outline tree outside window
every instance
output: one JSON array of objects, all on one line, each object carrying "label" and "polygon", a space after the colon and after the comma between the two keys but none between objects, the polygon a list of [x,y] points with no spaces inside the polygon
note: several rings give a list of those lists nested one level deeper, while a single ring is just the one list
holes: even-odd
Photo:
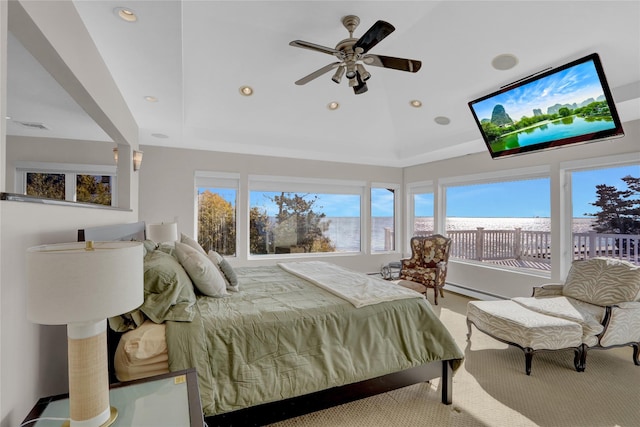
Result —
[{"label": "tree outside window", "polygon": [[212,188],[198,188],[198,241],[203,248],[207,251],[212,250],[226,256],[232,256],[236,254],[236,190],[232,189]]},{"label": "tree outside window", "polygon": [[[250,251],[251,255],[305,253],[351,252],[360,250],[360,195],[261,191],[250,191]],[[327,210],[332,210],[333,215],[328,215]]]}]

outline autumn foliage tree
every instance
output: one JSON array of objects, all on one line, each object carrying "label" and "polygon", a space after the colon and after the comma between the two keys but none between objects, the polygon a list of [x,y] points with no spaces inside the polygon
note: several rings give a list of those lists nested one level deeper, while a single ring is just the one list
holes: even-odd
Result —
[{"label": "autumn foliage tree", "polygon": [[94,203],[109,206],[111,205],[111,182],[110,177],[106,177],[90,175],[77,175],[76,182],[76,200],[79,202]]},{"label": "autumn foliage tree", "polygon": [[236,251],[236,241],[235,210],[233,204],[226,200],[221,196],[208,190],[206,190],[198,195],[198,241],[203,248],[208,251],[213,250],[222,255],[235,255]]}]

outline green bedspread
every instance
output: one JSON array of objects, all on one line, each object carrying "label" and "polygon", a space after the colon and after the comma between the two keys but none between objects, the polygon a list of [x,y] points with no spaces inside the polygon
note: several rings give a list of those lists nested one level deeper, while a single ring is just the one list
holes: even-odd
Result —
[{"label": "green bedspread", "polygon": [[322,289],[275,266],[237,268],[240,291],[224,298],[197,297],[195,319],[191,322],[167,322],[167,336],[170,371],[193,367],[197,369],[203,410],[206,416],[218,414],[380,376],[439,360],[458,359],[455,370],[463,359],[463,353],[425,300],[418,298],[405,299],[358,308]]}]

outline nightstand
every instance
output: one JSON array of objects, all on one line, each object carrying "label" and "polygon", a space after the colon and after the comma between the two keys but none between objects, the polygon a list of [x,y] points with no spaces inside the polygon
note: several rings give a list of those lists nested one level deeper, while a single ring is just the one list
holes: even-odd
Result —
[{"label": "nightstand", "polygon": [[[118,416],[112,426],[117,427],[152,427],[174,427],[178,426],[191,427],[205,427],[198,388],[197,375],[195,369],[189,369],[123,383],[118,383],[110,385],[110,405],[118,410]],[[60,418],[69,418],[69,404],[68,395],[59,395],[39,399],[37,403],[23,422],[25,426],[46,427],[61,426]],[[47,416],[59,420],[46,420]],[[32,424],[27,422],[33,420]]]}]

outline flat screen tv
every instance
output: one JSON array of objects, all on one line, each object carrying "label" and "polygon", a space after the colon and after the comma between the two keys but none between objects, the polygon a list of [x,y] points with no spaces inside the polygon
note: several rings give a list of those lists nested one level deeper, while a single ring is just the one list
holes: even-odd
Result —
[{"label": "flat screen tv", "polygon": [[598,55],[594,53],[564,65],[523,79],[469,103],[470,108],[492,158],[498,158],[594,141],[624,135],[618,114]]}]

